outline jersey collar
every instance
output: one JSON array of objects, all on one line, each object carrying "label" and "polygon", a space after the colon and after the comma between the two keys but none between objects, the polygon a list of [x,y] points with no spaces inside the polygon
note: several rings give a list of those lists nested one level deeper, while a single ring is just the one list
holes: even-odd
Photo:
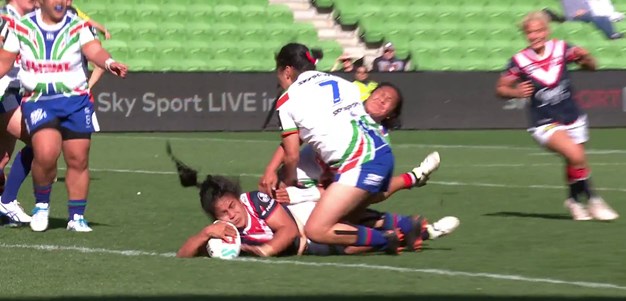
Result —
[{"label": "jersey collar", "polygon": [[61,21],[61,22],[51,25],[44,23],[42,19],[41,13],[41,9],[37,9],[35,13],[37,22],[39,25],[41,29],[48,31],[52,31],[52,32],[60,30],[66,23],[67,11],[66,13]]},{"label": "jersey collar", "polygon": [[6,7],[6,9],[9,15],[15,18],[20,18],[21,16],[18,12],[16,8],[10,4],[7,4]]}]

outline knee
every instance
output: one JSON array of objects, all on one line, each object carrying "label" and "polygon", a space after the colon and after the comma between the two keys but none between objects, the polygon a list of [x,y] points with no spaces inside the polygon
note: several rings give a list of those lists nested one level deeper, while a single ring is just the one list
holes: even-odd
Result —
[{"label": "knee", "polygon": [[34,162],[38,165],[44,167],[51,167],[56,166],[56,164],[58,157],[57,152],[56,152],[52,150],[45,150],[43,151],[36,151],[34,155]]},{"label": "knee", "polygon": [[304,228],[304,232],[306,237],[312,241],[317,242],[319,242],[322,236],[322,229],[319,227],[311,223],[307,223]]},{"label": "knee", "polygon": [[583,150],[579,151],[575,151],[568,154],[566,158],[568,162],[568,165],[575,167],[581,168],[586,166],[586,157]]},{"label": "knee", "polygon": [[79,170],[86,170],[88,167],[88,157],[85,155],[73,155],[69,156],[65,156],[67,157],[65,158],[68,169]]}]

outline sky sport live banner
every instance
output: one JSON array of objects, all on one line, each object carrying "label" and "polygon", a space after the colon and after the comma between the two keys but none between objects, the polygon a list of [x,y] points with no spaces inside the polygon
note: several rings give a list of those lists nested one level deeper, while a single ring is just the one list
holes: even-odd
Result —
[{"label": "sky sport live banner", "polygon": [[[100,125],[103,131],[236,131],[260,130],[276,96],[277,90],[277,81],[274,73],[131,73],[125,81],[106,75],[94,90],[95,104]],[[374,80],[391,82],[400,87],[404,96],[403,129],[471,129],[526,128],[525,99],[501,100],[495,96],[494,89],[498,74],[494,72],[472,72],[466,73],[444,72],[419,72],[415,73],[371,74]],[[626,71],[603,71],[599,72],[574,72],[573,81],[576,88],[574,98],[589,114],[591,127],[626,127]],[[277,122],[275,116],[268,128],[276,130]],[[348,79],[352,75],[340,74]]]}]

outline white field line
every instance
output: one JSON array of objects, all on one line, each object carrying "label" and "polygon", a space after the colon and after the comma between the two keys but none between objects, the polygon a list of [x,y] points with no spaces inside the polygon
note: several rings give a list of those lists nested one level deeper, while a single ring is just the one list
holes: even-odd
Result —
[{"label": "white field line", "polygon": [[[469,272],[440,269],[426,269],[410,268],[380,265],[319,262],[304,262],[300,261],[247,258],[238,258],[233,261],[237,262],[256,263],[274,265],[286,265],[316,267],[320,267],[343,268],[365,270],[372,270],[411,273],[431,274],[454,277],[481,278],[500,280],[549,284],[573,286],[606,290],[610,289],[621,290],[626,290],[626,286],[614,284],[583,281],[571,281],[549,278],[536,278],[517,275]],[[74,246],[42,245],[14,244],[0,243],[0,248],[9,249],[28,249],[44,251],[70,251],[82,253],[97,254],[109,254],[125,256],[150,256],[171,258],[175,256],[175,253],[161,253],[148,251],[134,250],[115,250],[100,248],[93,248]]]},{"label": "white field line", "polygon": [[[532,163],[528,164],[520,163],[492,163],[490,164],[445,164],[445,168],[467,168],[471,167],[482,168],[492,168],[515,167],[552,167],[550,166],[564,167],[564,163]],[[609,162],[591,162],[590,165],[593,169],[593,166],[622,166],[626,165],[626,163],[620,162],[611,163]],[[403,164],[396,166],[407,167],[416,167],[413,165],[409,165]]]},{"label": "white field line", "polygon": [[[275,140],[253,139],[238,139],[216,138],[207,137],[205,138],[178,137],[167,137],[143,135],[97,135],[95,139],[128,139],[137,140],[186,141],[222,142],[245,143],[266,143],[278,146],[280,141],[278,138]],[[491,150],[504,150],[537,151],[540,147],[503,145],[473,145],[451,144],[430,144],[408,143],[393,143],[393,148],[422,148],[445,149],[468,149]],[[589,149],[588,152],[593,153],[594,151],[601,154],[605,153],[616,154],[626,154],[626,150],[598,149]]]},{"label": "white field line", "polygon": [[[586,155],[607,155],[618,154],[622,154],[626,153],[626,151],[622,150],[598,149],[586,149],[585,152]],[[534,153],[530,153],[527,155],[534,156],[558,156],[553,153],[549,152],[532,152]]]},{"label": "white field line", "polygon": [[[431,184],[449,186],[469,186],[482,187],[505,188],[537,189],[565,189],[565,186],[553,185],[516,185],[492,183],[469,182],[447,181],[433,181],[431,180],[427,182]],[[178,173],[171,171],[156,171],[142,170],[120,169],[106,169],[90,168],[90,171],[97,172],[129,173],[162,175],[175,175]],[[626,189],[622,188],[616,188],[596,187],[595,190],[602,191],[609,191],[626,192]],[[228,176],[255,177],[259,178],[263,175],[259,174],[240,173],[242,174],[224,174]]]}]

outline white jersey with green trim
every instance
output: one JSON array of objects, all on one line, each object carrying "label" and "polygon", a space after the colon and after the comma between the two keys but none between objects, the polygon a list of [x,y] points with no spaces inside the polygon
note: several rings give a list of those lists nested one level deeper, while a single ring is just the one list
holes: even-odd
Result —
[{"label": "white jersey with green trim", "polygon": [[90,24],[68,12],[59,23],[52,25],[46,24],[42,21],[41,10],[37,10],[15,22],[10,31],[3,47],[7,51],[21,54],[20,64],[22,69],[19,77],[26,92],[25,101],[33,101],[57,98],[61,95],[68,97],[74,95],[81,95],[89,93],[86,76],[83,71],[81,54],[82,46],[98,38],[90,29]]},{"label": "white jersey with green trim", "polygon": [[370,135],[377,130],[378,126],[366,112],[360,98],[360,90],[350,82],[333,75],[316,71],[307,71],[299,75],[297,79],[279,99],[276,105],[284,136],[297,132],[301,140],[311,145],[322,161],[332,167],[339,168],[347,163],[358,164],[371,160],[375,155],[377,148],[383,146],[380,138]]},{"label": "white jersey with green trim", "polygon": [[[0,18],[0,36],[2,41],[6,41],[8,34],[13,22],[15,22],[15,20],[20,18],[20,14],[12,5],[8,4],[0,8],[0,14],[2,14],[2,18]],[[20,89],[21,86],[18,78],[18,74],[20,70],[20,66],[16,59],[13,67],[4,77],[0,78],[0,94],[3,94],[6,89],[9,88]]]}]

